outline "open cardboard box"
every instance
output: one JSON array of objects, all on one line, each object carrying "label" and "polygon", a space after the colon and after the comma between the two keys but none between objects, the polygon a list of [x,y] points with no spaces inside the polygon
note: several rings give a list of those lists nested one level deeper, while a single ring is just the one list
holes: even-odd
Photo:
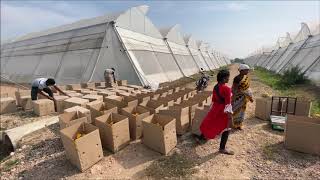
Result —
[{"label": "open cardboard box", "polygon": [[69,98],[65,100],[64,99],[65,107],[66,108],[70,108],[76,106],[80,106],[85,108],[87,103],[89,103],[89,100],[76,97],[73,97]]},{"label": "open cardboard box", "polygon": [[121,114],[128,117],[129,118],[129,122],[130,136],[131,140],[135,140],[141,138],[142,134],[142,119],[150,115],[150,111],[145,108],[141,106],[132,107],[132,106],[130,107],[122,108],[121,110]]},{"label": "open cardboard box", "polygon": [[89,94],[84,96],[81,98],[89,100],[89,102],[98,101],[103,101],[103,96],[101,95],[97,95]]},{"label": "open cardboard box", "polygon": [[198,103],[194,101],[183,101],[179,104],[178,104],[174,106],[189,107],[189,121],[190,127],[194,118],[196,109],[199,107],[199,103]]},{"label": "open cardboard box", "polygon": [[287,115],[286,125],[285,130],[285,147],[288,149],[311,154],[320,155],[320,118],[310,118],[305,116],[301,116]]},{"label": "open cardboard box", "polygon": [[150,100],[151,100],[150,96],[147,94],[137,94],[136,96],[138,100],[138,102],[139,104],[145,102],[146,103]]},{"label": "open cardboard box", "polygon": [[167,97],[160,97],[157,101],[161,103],[166,107],[168,107],[173,106],[175,102],[173,98]]},{"label": "open cardboard box", "polygon": [[94,101],[87,104],[87,109],[89,109],[91,113],[91,119],[93,120],[97,117],[104,115],[102,114],[114,113],[118,113],[118,107],[113,104],[101,102],[102,101]]},{"label": "open cardboard box", "polygon": [[60,129],[63,129],[70,126],[80,122],[88,122],[86,115],[78,111],[74,111],[70,112],[66,112],[62,114],[59,115],[59,121]]},{"label": "open cardboard box", "polygon": [[113,104],[119,108],[119,109],[122,108],[129,107],[133,106],[133,107],[138,105],[138,100],[136,98],[129,96],[127,97],[121,97],[121,98],[120,102],[118,99],[110,99],[107,97],[106,96],[105,102],[112,104]]},{"label": "open cardboard box", "polygon": [[130,143],[129,122],[128,117],[114,113],[108,113],[110,114],[105,114],[95,119],[95,125],[99,128],[101,139],[101,140],[103,147],[113,152],[116,152],[122,149]]},{"label": "open cardboard box", "polygon": [[201,134],[200,127],[203,120],[206,116],[210,109],[210,106],[205,106],[201,107],[198,107],[195,112],[195,116],[192,122],[192,126],[191,128],[192,134],[194,134],[200,136]]},{"label": "open cardboard box", "polygon": [[87,109],[83,107],[79,106],[75,106],[71,108],[69,108],[64,110],[64,112],[75,112],[80,113],[86,116],[87,117],[87,121],[88,123],[92,123],[93,119],[91,119],[91,114],[90,110]]},{"label": "open cardboard box", "polygon": [[[95,164],[103,158],[103,154],[100,137],[98,128],[90,124],[82,122],[83,123],[77,123],[64,129],[60,130],[60,134],[61,138],[67,157],[73,165],[74,165],[82,172],[89,168]],[[76,138],[78,133],[83,135],[80,138]]]},{"label": "open cardboard box", "polygon": [[182,135],[188,131],[190,119],[189,116],[189,107],[175,106],[171,106],[173,107],[170,107],[166,110],[160,110],[159,113],[161,115],[165,115],[173,117],[176,119],[176,133],[180,135]]},{"label": "open cardboard box", "polygon": [[117,83],[118,86],[127,86],[127,80],[118,80]]},{"label": "open cardboard box", "polygon": [[156,151],[166,155],[177,145],[176,128],[175,126],[176,122],[175,118],[168,116],[155,114],[147,117],[143,119],[142,123],[143,127],[143,138],[142,140],[143,144],[152,149]]},{"label": "open cardboard box", "polygon": [[164,107],[163,103],[159,102],[160,101],[151,100],[145,103],[141,103],[140,105],[144,107],[150,111],[151,113],[152,114],[159,113],[159,110],[164,109]]}]

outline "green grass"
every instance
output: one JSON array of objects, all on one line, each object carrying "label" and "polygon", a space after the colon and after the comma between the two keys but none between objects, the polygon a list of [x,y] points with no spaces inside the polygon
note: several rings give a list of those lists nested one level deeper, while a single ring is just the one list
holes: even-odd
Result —
[{"label": "green grass", "polygon": [[[313,86],[307,78],[302,74],[298,68],[293,68],[285,72],[284,71],[284,75],[275,74],[275,73],[259,67],[255,69],[254,73],[258,78],[261,82],[273,88],[273,89],[278,91],[280,96],[302,97],[309,97],[313,95],[311,95],[302,88],[310,87],[311,90],[314,85]],[[313,102],[311,109],[311,115],[320,117],[320,97],[319,95],[315,95],[311,98]],[[318,89],[314,88],[316,92],[313,94],[317,94]]]},{"label": "green grass", "polygon": [[8,171],[16,165],[17,165],[21,162],[20,161],[19,159],[14,159],[12,160],[8,160],[8,161],[4,163],[3,168],[2,167],[1,171]]}]

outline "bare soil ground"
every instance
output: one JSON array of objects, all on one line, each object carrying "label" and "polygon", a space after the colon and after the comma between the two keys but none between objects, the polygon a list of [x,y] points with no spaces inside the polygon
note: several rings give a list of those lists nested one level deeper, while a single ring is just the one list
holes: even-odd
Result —
[{"label": "bare soil ground", "polygon": [[[255,103],[249,105],[246,116],[245,127],[244,131],[235,131],[229,137],[227,147],[235,151],[236,155],[232,156],[222,155],[217,153],[220,140],[219,138],[210,141],[203,145],[198,145],[189,133],[178,138],[178,146],[167,156],[163,156],[147,148],[139,141],[133,142],[128,146],[116,154],[112,154],[107,151],[104,152],[105,157],[91,168],[82,173],[70,164],[66,158],[62,144],[58,132],[58,125],[54,125],[38,131],[23,138],[20,149],[13,155],[1,160],[1,179],[57,179],[61,178],[72,179],[86,179],[90,178],[95,179],[99,178],[106,179],[176,179],[180,178],[185,179],[320,179],[320,157],[291,151],[285,149],[283,144],[284,136],[284,132],[273,131],[267,121],[264,121],[254,118]],[[261,83],[252,74],[252,88],[255,96],[257,97],[266,92],[270,94],[276,93],[269,87]],[[237,74],[237,66],[231,66],[232,77]],[[213,82],[208,88],[212,90]],[[1,115],[1,122],[5,116]],[[191,88],[194,83],[188,84]]]}]

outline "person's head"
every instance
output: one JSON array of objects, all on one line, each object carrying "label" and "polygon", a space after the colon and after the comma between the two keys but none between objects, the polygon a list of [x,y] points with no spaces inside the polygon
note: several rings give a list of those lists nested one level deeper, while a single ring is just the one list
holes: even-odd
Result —
[{"label": "person's head", "polygon": [[46,82],[47,87],[48,86],[52,86],[55,85],[55,80],[51,78],[48,78]]},{"label": "person's head", "polygon": [[230,73],[228,70],[222,69],[224,70],[220,70],[217,75],[217,79],[218,83],[227,83],[229,81]]},{"label": "person's head", "polygon": [[247,75],[249,73],[250,69],[250,67],[248,65],[244,64],[240,64],[239,69],[240,74],[243,75]]}]

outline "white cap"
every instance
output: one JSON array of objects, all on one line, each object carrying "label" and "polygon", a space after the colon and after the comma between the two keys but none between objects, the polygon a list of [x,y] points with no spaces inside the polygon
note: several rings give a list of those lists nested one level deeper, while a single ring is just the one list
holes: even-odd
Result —
[{"label": "white cap", "polygon": [[249,70],[250,68],[248,65],[244,64],[240,64],[239,68],[240,72],[242,70]]}]

